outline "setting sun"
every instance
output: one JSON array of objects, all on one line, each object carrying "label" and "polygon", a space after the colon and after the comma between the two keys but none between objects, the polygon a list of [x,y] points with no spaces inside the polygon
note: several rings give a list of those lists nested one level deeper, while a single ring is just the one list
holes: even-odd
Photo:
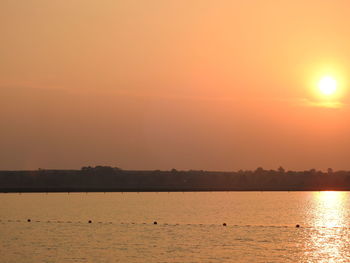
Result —
[{"label": "setting sun", "polygon": [[318,87],[320,91],[323,95],[329,96],[335,94],[337,90],[337,81],[333,78],[330,76],[325,76],[321,78],[318,84]]}]

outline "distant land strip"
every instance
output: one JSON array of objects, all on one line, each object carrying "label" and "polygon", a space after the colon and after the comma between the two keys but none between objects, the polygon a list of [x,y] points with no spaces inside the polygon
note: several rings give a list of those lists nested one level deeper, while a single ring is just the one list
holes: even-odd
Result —
[{"label": "distant land strip", "polygon": [[89,167],[83,167],[79,170],[62,170],[42,169],[27,171],[0,171],[0,192],[5,193],[70,192],[174,192],[197,191],[324,191],[328,190],[339,191],[350,191],[350,171],[334,171],[328,168],[327,172],[318,171],[314,169],[303,171],[286,171],[281,167],[276,170],[266,170],[260,167],[253,171],[220,172],[212,171],[192,170],[182,171],[174,169],[168,171],[152,170],[143,171],[129,170],[125,170],[115,167],[103,166]]}]

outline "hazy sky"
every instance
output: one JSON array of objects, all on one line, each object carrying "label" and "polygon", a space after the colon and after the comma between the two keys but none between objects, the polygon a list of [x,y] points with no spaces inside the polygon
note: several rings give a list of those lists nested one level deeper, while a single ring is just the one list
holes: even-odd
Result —
[{"label": "hazy sky", "polygon": [[[276,168],[281,165],[287,169],[333,168],[338,169],[350,169],[350,102],[347,90],[350,86],[350,2],[346,0],[249,0],[245,1],[195,0],[73,0],[50,1],[44,0],[0,0],[0,169],[77,168],[87,165],[110,165],[128,169],[197,169],[220,170],[254,169],[259,166],[266,168]],[[338,94],[330,99],[317,93],[317,81],[324,75],[332,75],[338,82]]]}]

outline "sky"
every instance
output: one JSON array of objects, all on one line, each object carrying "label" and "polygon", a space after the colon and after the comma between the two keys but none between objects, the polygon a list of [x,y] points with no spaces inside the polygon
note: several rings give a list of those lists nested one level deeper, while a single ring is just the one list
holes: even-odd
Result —
[{"label": "sky", "polygon": [[[346,0],[215,0],[103,0],[99,1],[85,0],[63,1],[30,0],[22,1],[0,0],[0,170],[13,169],[74,169],[90,165],[108,165],[125,169],[233,170],[262,168],[275,169],[281,166],[288,170],[327,169],[350,170],[350,15],[350,2]],[[321,95],[316,83],[324,76],[330,76],[337,81],[337,92],[331,96]]]}]

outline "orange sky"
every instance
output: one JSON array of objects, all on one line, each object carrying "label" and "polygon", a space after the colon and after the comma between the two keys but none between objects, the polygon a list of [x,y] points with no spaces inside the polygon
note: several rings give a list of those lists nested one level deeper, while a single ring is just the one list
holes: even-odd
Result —
[{"label": "orange sky", "polygon": [[[350,169],[350,100],[347,90],[350,86],[350,2],[346,0],[242,1],[137,0],[117,1],[113,0],[91,1],[83,0],[63,1],[30,0],[22,1],[2,0],[0,4],[0,121],[0,169],[73,168],[100,164],[118,166],[127,169],[197,169],[220,170],[254,169],[258,166],[276,168],[281,165],[288,169],[332,168],[339,169]],[[337,79],[341,92],[330,108],[326,99],[315,92],[317,80],[324,74],[331,74]]]}]

